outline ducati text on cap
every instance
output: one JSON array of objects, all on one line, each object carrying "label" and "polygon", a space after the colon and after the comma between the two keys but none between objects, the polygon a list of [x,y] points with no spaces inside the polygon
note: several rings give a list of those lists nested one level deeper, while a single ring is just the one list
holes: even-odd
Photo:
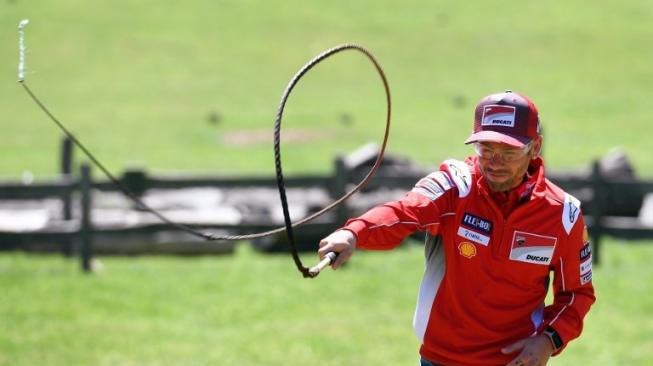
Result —
[{"label": "ducati text on cap", "polygon": [[481,125],[484,126],[493,126],[514,127],[515,121],[515,117],[516,109],[514,106],[496,105],[488,105],[483,107],[483,113]]}]

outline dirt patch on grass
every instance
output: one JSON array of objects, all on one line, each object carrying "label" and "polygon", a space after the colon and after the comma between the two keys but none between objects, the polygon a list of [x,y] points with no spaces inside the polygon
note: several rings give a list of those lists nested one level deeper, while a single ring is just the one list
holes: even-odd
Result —
[{"label": "dirt patch on grass", "polygon": [[[230,146],[246,146],[258,144],[268,144],[273,142],[273,128],[266,129],[244,130],[240,130],[225,132],[221,137],[221,143]],[[283,144],[290,143],[309,143],[326,140],[334,136],[333,131],[312,129],[282,129],[281,134],[281,141]]]}]

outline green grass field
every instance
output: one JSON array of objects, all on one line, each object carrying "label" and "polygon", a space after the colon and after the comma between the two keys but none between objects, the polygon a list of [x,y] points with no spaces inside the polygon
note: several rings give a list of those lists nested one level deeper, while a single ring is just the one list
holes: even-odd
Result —
[{"label": "green grass field", "polygon": [[[102,257],[103,270],[89,276],[80,273],[77,260],[51,256],[31,256],[19,254],[0,254],[0,330],[0,365],[307,365],[417,365],[418,344],[411,330],[412,313],[423,266],[421,245],[412,245],[390,252],[359,252],[348,267],[337,272],[327,271],[315,280],[304,280],[295,269],[289,255],[268,256],[259,254],[244,245],[239,247],[235,256],[187,258],[155,257]],[[598,299],[587,318],[583,336],[569,345],[562,355],[553,359],[549,365],[651,365],[653,361],[653,320],[649,315],[653,305],[651,289],[653,246],[608,240],[604,248],[605,262],[593,273]]]},{"label": "green grass field", "polygon": [[[279,98],[291,76],[314,55],[339,43],[356,42],[372,50],[389,75],[394,103],[390,151],[407,155],[429,165],[470,153],[462,142],[470,131],[474,103],[484,95],[510,88],[528,94],[538,104],[545,127],[547,160],[553,168],[588,166],[590,160],[619,145],[631,155],[640,174],[652,175],[653,157],[649,150],[649,104],[653,97],[652,47],[646,46],[653,37],[653,3],[647,0],[619,2],[600,0],[588,4],[579,0],[538,2],[486,1],[329,1],[320,3],[296,0],[277,2],[255,1],[116,1],[101,3],[77,0],[51,1],[0,0],[0,101],[3,131],[1,148],[0,175],[16,177],[31,170],[37,177],[56,173],[59,133],[16,83],[17,55],[17,24],[23,17],[32,19],[27,29],[27,81],[37,94],[114,172],[136,164],[158,171],[230,172],[237,171],[272,173],[272,126]],[[385,103],[380,82],[366,59],[353,53],[340,55],[315,69],[300,85],[288,104],[283,132],[305,134],[309,138],[289,139],[284,145],[284,163],[289,171],[327,171],[336,152],[346,152],[381,137]],[[265,136],[238,147],[229,142],[234,132]],[[219,123],[209,123],[209,115],[218,115]],[[342,124],[345,113],[353,123]]]},{"label": "green grass field", "polygon": [[[652,176],[653,156],[650,151],[650,102],[653,98],[653,46],[653,4],[650,0],[614,1],[447,1],[443,0],[373,1],[162,1],[0,0],[0,177],[17,178],[30,171],[39,179],[57,173],[60,133],[17,85],[17,22],[27,17],[27,82],[41,99],[114,173],[135,165],[157,172],[273,174],[272,127],[279,99],[289,79],[304,63],[323,50],[350,41],[370,48],[386,71],[393,93],[393,125],[388,152],[406,155],[428,166],[450,157],[463,157],[471,151],[461,143],[470,131],[474,103],[488,93],[510,89],[532,96],[540,110],[545,130],[545,155],[549,168],[584,167],[614,147],[622,147],[632,159],[640,176]],[[390,253],[359,253],[347,269],[310,281],[299,278],[288,255],[263,256],[242,245],[234,256],[187,258],[161,257],[101,258],[104,270],[89,276],[80,274],[76,260],[16,253],[0,253],[0,365],[417,365],[417,344],[410,326],[422,265],[421,247],[416,245]],[[289,172],[322,172],[330,170],[333,156],[381,138],[385,108],[382,87],[367,59],[347,52],[320,65],[303,80],[288,104],[282,132],[284,167]],[[603,264],[594,275],[598,300],[588,317],[583,336],[550,365],[653,365],[652,243],[624,243],[608,239]]]}]

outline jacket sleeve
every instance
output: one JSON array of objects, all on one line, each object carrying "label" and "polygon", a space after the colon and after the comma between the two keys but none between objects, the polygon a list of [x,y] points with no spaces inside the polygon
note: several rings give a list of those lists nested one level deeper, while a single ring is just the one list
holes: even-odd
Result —
[{"label": "jacket sleeve", "polygon": [[351,231],[357,238],[357,247],[367,249],[387,250],[398,246],[405,237],[416,231],[427,231],[434,235],[438,233],[441,215],[450,210],[453,205],[453,201],[457,196],[455,186],[448,173],[443,171],[437,171],[423,178],[400,200],[387,203],[373,208],[358,218],[348,220],[343,229]]},{"label": "jacket sleeve", "polygon": [[592,260],[587,232],[582,215],[579,215],[567,238],[561,249],[558,259],[553,265],[554,275],[553,287],[554,295],[553,303],[544,309],[544,324],[543,329],[549,326],[557,332],[562,341],[562,345],[554,354],[560,353],[570,341],[578,337],[582,331],[584,318],[591,306],[595,301],[594,289],[592,283]]}]

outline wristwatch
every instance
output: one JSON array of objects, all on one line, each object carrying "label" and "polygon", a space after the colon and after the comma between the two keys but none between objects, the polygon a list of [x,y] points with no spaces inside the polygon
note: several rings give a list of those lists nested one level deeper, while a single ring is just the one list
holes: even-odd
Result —
[{"label": "wristwatch", "polygon": [[558,351],[562,348],[563,344],[562,338],[560,336],[555,329],[550,326],[547,326],[543,333],[544,334],[548,337],[554,347],[554,352]]}]

